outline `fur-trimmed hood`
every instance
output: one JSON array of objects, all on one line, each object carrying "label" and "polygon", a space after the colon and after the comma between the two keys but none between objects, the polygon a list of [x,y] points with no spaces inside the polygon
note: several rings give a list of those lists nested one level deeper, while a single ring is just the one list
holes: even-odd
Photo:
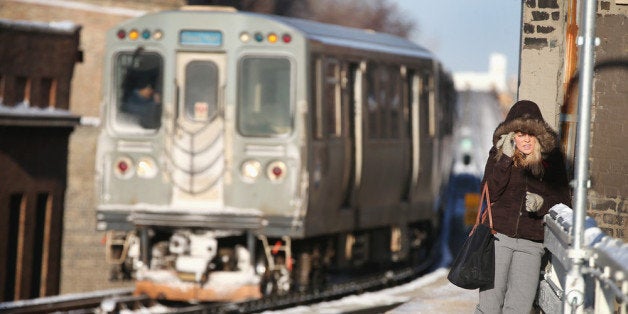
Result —
[{"label": "fur-trimmed hood", "polygon": [[512,132],[521,132],[533,135],[537,138],[540,145],[542,154],[548,153],[555,149],[558,145],[558,135],[543,118],[540,110],[537,104],[528,100],[521,100],[514,104],[509,111],[505,120],[498,125],[493,135],[493,145],[495,145],[502,135]]}]

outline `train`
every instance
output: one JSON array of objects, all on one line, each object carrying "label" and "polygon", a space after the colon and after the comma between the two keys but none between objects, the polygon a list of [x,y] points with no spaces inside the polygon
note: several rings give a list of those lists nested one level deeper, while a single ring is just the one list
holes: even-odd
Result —
[{"label": "train", "polygon": [[97,230],[105,232],[106,260],[115,266],[117,277],[134,279],[136,293],[160,299],[208,302],[240,301],[323,287],[328,282],[329,274],[394,265],[426,263],[437,242],[441,208],[438,204],[450,164],[448,139],[452,133],[456,96],[451,76],[431,51],[408,40],[393,35],[294,18],[239,11],[225,6],[186,6],[176,10],[150,13],[124,22],[107,32],[103,75],[102,122],[96,149]]}]

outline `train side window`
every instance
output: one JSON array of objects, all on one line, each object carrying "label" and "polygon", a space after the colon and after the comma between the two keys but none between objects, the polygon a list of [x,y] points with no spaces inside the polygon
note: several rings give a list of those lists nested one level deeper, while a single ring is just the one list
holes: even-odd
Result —
[{"label": "train side window", "polygon": [[378,83],[379,67],[375,64],[369,63],[367,67],[366,76],[366,104],[368,116],[368,138],[380,138],[380,129],[379,110],[380,110],[377,91],[379,87]]},{"label": "train side window", "polygon": [[245,136],[262,137],[284,135],[289,134],[292,130],[291,81],[291,64],[287,58],[269,57],[246,57],[241,60],[239,68],[238,100],[237,115],[238,131]]},{"label": "train side window", "polygon": [[326,127],[327,133],[331,136],[337,137],[341,135],[341,111],[340,104],[341,106],[340,65],[335,59],[327,59],[326,61],[323,91],[323,97],[326,119]]},{"label": "train side window", "polygon": [[216,117],[218,108],[217,104],[218,98],[218,67],[213,61],[197,61],[190,62],[186,65],[185,74],[185,94],[184,102],[186,118],[196,121],[211,121]]},{"label": "train side window", "polygon": [[390,138],[389,130],[390,132],[390,100],[391,96],[389,87],[391,83],[391,72],[389,66],[380,65],[378,71],[379,72],[378,79],[377,89],[379,110],[379,118],[380,122],[379,129],[379,134],[378,134],[380,138]]},{"label": "train side window", "polygon": [[400,68],[396,66],[392,66],[390,70],[391,78],[390,77],[389,92],[390,97],[389,99],[390,121],[390,134],[391,138],[400,138],[400,127],[403,123],[402,118],[402,107],[403,97],[401,85],[401,77]]},{"label": "train side window", "polygon": [[323,108],[322,93],[323,83],[322,85],[323,77],[323,67],[322,65],[323,61],[320,57],[316,58],[312,65],[312,95],[314,95],[314,112],[312,115],[313,136],[317,139],[323,139]]},{"label": "train side window", "polygon": [[426,94],[428,95],[428,119],[429,119],[428,123],[428,127],[429,135],[433,138],[436,134],[436,121],[435,86],[434,87],[435,82],[433,74],[428,76],[426,86],[427,90]]},{"label": "train side window", "polygon": [[4,76],[0,74],[0,105],[3,105],[4,96],[5,82],[5,76]]},{"label": "train side window", "polygon": [[118,129],[131,132],[136,131],[154,130],[160,127],[162,110],[161,102],[163,61],[161,56],[156,53],[148,52],[138,51],[120,53],[116,59],[114,71],[116,86],[116,90],[118,109],[115,116]]}]

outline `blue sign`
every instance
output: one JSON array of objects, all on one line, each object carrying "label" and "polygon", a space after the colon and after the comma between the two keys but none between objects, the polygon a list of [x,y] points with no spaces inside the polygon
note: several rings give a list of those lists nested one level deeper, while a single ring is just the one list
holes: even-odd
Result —
[{"label": "blue sign", "polygon": [[222,46],[222,33],[219,31],[188,30],[183,30],[180,34],[179,39],[179,43],[183,45],[211,46]]}]

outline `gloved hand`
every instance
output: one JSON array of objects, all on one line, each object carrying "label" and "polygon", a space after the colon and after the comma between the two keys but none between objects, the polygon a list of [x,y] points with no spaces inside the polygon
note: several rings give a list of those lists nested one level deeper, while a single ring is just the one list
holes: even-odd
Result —
[{"label": "gloved hand", "polygon": [[509,132],[511,133],[501,135],[501,137],[496,144],[496,148],[499,149],[501,148],[503,154],[509,157],[513,157],[515,151],[514,136],[514,132]]},{"label": "gloved hand", "polygon": [[536,193],[526,192],[526,210],[529,212],[537,212],[542,206],[544,201],[542,197]]}]

